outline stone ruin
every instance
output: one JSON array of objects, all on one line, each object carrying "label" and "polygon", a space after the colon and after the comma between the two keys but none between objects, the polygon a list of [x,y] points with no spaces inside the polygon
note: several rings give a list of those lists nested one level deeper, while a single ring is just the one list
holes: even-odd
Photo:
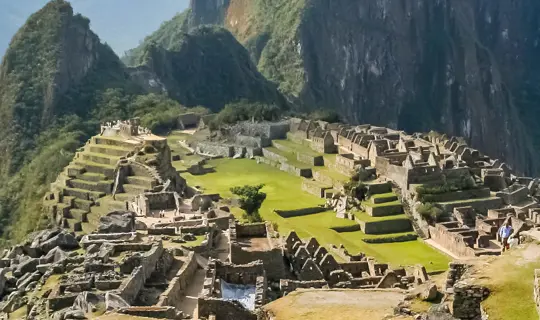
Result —
[{"label": "stone ruin", "polygon": [[335,258],[325,247],[320,245],[315,238],[310,238],[307,242],[303,242],[293,230],[285,240],[285,256],[298,280],[290,280],[282,279],[280,283],[281,291],[285,294],[299,288],[341,288],[360,289],[383,288],[409,288],[417,284],[423,283],[429,280],[425,267],[418,265],[411,268],[390,269],[388,264],[379,263],[374,259],[363,255],[351,256],[343,248],[335,250],[341,250],[341,254],[348,257],[347,262],[339,263]]},{"label": "stone ruin", "polygon": [[44,206],[47,210],[45,217],[49,219],[49,224],[71,229],[77,232],[90,228],[89,224],[90,218],[94,211],[104,211],[95,208],[105,206],[107,210],[132,210],[129,206],[130,201],[142,193],[149,192],[153,193],[176,192],[181,196],[189,195],[184,178],[182,179],[171,164],[171,153],[166,138],[154,135],[147,129],[140,126],[138,118],[125,121],[120,121],[102,124],[100,134],[91,138],[76,154],[72,162],[68,165],[51,186],[51,192],[45,197]]}]

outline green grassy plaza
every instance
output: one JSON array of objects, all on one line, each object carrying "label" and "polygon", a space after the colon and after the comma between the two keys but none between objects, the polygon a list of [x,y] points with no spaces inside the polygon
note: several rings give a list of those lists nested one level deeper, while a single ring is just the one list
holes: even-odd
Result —
[{"label": "green grassy plaza", "polygon": [[[311,195],[301,190],[301,179],[264,164],[257,164],[255,160],[243,159],[218,159],[209,161],[209,165],[215,167],[215,172],[202,175],[193,175],[186,173],[181,174],[191,186],[201,186],[207,193],[218,193],[223,197],[233,197],[229,189],[234,186],[261,184],[266,184],[263,190],[268,196],[261,209],[261,216],[266,220],[277,223],[280,234],[285,236],[290,230],[295,230],[301,238],[314,237],[322,244],[327,246],[331,244],[343,244],[349,252],[354,253],[362,252],[377,259],[381,262],[387,262],[396,267],[400,265],[411,265],[419,263],[423,264],[429,272],[445,270],[448,266],[449,258],[431,247],[420,240],[399,243],[377,244],[367,244],[361,240],[368,237],[360,231],[340,233],[330,229],[331,227],[354,225],[354,221],[336,218],[333,211],[292,218],[283,218],[273,212],[275,208],[285,210],[316,206],[324,203],[324,200]],[[237,217],[241,217],[241,211],[233,210]]]}]

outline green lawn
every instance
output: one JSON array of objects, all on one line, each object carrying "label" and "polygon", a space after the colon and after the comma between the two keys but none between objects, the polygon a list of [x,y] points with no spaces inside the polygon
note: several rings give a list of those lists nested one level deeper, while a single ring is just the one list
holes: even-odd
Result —
[{"label": "green lawn", "polygon": [[540,250],[539,244],[526,244],[524,249],[518,249],[507,252],[490,263],[482,266],[481,273],[475,275],[480,284],[484,285],[490,289],[490,295],[482,304],[488,315],[490,320],[529,320],[538,319],[533,293],[534,270],[540,268],[540,261],[538,253]]},{"label": "green lawn", "polygon": [[[333,212],[326,212],[301,217],[283,218],[272,211],[276,209],[294,209],[317,206],[325,201],[301,190],[301,179],[264,164],[257,164],[255,160],[241,159],[217,159],[209,161],[209,165],[215,167],[216,172],[197,176],[186,173],[182,174],[189,184],[203,186],[208,193],[220,193],[222,197],[233,197],[229,189],[234,186],[261,184],[265,184],[263,191],[267,193],[267,198],[261,209],[261,215],[264,219],[278,223],[278,231],[285,236],[290,230],[295,230],[301,238],[316,237],[321,244],[328,245],[333,244],[337,245],[342,244],[352,253],[363,252],[383,262],[387,262],[395,266],[404,264],[409,265],[420,263],[425,265],[428,271],[441,271],[447,268],[449,258],[419,240],[402,243],[378,244],[367,244],[361,240],[367,236],[360,231],[339,233],[329,228],[337,226],[346,226],[354,223],[353,221],[337,218]],[[233,213],[241,215],[239,209],[233,209]]]},{"label": "green lawn", "polygon": [[274,140],[276,143],[288,148],[289,148],[295,152],[303,153],[303,154],[311,156],[319,156],[323,155],[319,153],[310,148],[309,146],[297,143],[290,140]]}]

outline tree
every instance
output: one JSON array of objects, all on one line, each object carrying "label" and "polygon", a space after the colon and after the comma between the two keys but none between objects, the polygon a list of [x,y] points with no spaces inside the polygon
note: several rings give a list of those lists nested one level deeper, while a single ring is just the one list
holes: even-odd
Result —
[{"label": "tree", "polygon": [[245,211],[243,218],[250,222],[261,222],[262,219],[259,213],[259,209],[266,198],[266,193],[260,191],[264,186],[264,184],[261,184],[253,186],[247,185],[240,187],[234,187],[230,189],[232,193],[240,197],[240,208]]}]

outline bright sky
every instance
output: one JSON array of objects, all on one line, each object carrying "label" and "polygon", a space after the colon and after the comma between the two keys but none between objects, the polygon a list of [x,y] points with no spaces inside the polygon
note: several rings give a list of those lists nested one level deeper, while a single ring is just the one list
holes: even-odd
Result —
[{"label": "bright sky", "polygon": [[[181,12],[187,8],[190,0],[71,0],[74,11],[82,14],[90,19],[92,29],[100,38],[104,42],[108,43],[120,57],[125,51],[137,46],[143,38],[159,28],[161,23],[172,18],[176,13]],[[28,17],[46,4],[48,0],[0,0],[0,57],[4,55],[13,35],[25,22]]]}]

